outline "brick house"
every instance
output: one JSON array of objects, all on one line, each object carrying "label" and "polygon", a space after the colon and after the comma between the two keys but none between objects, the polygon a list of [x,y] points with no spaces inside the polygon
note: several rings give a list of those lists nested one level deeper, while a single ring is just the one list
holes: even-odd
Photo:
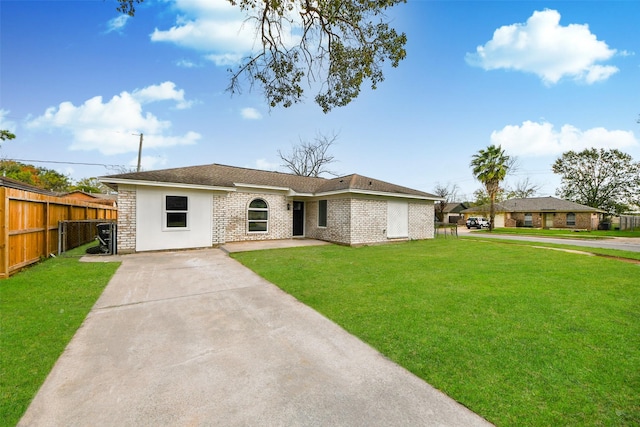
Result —
[{"label": "brick house", "polygon": [[290,174],[213,164],[207,165],[121,174],[101,177],[100,181],[118,191],[118,253],[128,253],[142,251],[209,247],[238,241],[282,239],[304,237],[348,245],[362,245],[398,240],[426,239],[434,237],[434,202],[442,199],[435,195],[354,174],[331,179],[298,176]]},{"label": "brick house", "polygon": [[[596,230],[605,211],[565,200],[552,197],[535,197],[531,198],[510,199],[495,204],[495,228],[508,227],[559,228],[587,230]],[[489,205],[483,205],[469,208],[462,211],[466,219],[470,216],[480,216],[489,217]]]}]

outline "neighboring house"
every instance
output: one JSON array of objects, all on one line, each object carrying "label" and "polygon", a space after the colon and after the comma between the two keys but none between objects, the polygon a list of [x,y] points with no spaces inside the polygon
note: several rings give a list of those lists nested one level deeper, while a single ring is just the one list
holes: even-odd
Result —
[{"label": "neighboring house", "polygon": [[103,204],[111,206],[116,206],[117,195],[98,193],[89,193],[82,191],[76,190],[66,193],[60,194],[60,197],[64,197],[87,201],[93,203]]},{"label": "neighboring house", "polygon": [[[465,218],[461,212],[469,207],[468,204],[457,202],[451,203],[446,203],[443,211],[443,223],[451,224],[455,224]],[[437,219],[440,208],[440,202],[434,204],[435,206],[436,217]]]},{"label": "neighboring house", "polygon": [[[552,197],[535,197],[531,198],[510,199],[495,204],[495,216],[494,227],[498,228],[503,227],[561,228],[589,230],[598,229],[601,218],[607,211]],[[489,205],[483,205],[469,208],[462,211],[465,216],[482,216],[489,217]]]},{"label": "neighboring house", "polygon": [[238,241],[279,239],[303,237],[323,240],[348,245],[361,245],[397,240],[434,238],[434,202],[442,200],[435,195],[354,174],[332,179],[299,176],[290,174],[212,164],[208,165],[130,173],[101,177],[100,181],[118,191],[118,249],[120,253],[154,250],[207,247]]}]

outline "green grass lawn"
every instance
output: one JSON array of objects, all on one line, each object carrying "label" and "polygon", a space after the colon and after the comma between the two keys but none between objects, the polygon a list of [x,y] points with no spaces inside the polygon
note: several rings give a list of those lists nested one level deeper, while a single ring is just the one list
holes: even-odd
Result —
[{"label": "green grass lawn", "polygon": [[67,252],[64,256],[44,261],[0,282],[0,409],[2,426],[13,426],[17,423],[60,355],[83,321],[120,263],[80,263],[79,258],[86,246]]},{"label": "green grass lawn", "polygon": [[610,259],[474,239],[437,239],[426,241],[358,248],[326,246],[237,253],[234,257],[306,304],[322,313],[390,358],[498,426],[526,425],[540,426],[589,425],[640,425],[640,266]]}]

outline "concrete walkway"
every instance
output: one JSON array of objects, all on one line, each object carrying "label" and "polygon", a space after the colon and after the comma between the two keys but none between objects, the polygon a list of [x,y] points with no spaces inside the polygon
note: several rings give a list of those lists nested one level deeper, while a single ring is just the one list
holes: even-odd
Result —
[{"label": "concrete walkway", "polygon": [[23,426],[418,426],[485,426],[487,422],[384,357],[333,323],[236,262],[220,249],[123,255],[121,266],[55,366],[19,424]]}]

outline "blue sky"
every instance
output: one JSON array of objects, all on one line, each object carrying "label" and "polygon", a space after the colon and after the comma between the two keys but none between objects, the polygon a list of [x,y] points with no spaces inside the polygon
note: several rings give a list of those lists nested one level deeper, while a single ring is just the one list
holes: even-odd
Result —
[{"label": "blue sky", "polygon": [[479,186],[468,167],[472,155],[492,143],[501,144],[508,154],[518,158],[518,170],[506,180],[510,187],[525,179],[541,187],[538,195],[553,195],[560,182],[550,167],[563,151],[594,147],[617,148],[640,161],[640,32],[640,1],[441,1],[411,0],[387,12],[396,30],[407,33],[407,57],[397,69],[389,68],[377,91],[365,87],[360,96],[349,105],[324,114],[314,102],[312,91],[304,104],[270,109],[259,90],[246,89],[234,97],[225,91],[229,81],[228,67],[253,48],[250,29],[236,25],[243,18],[224,0],[146,0],[133,19],[118,14],[113,0],[58,1],[0,0],[0,128],[12,130],[18,137],[1,145],[0,156],[55,169],[76,179],[119,172],[108,164],[135,168],[140,133],[145,133],[142,164],[146,170],[214,163],[283,171],[277,150],[287,152],[301,140],[312,140],[319,134],[339,136],[331,152],[338,161],[331,168],[340,175],[356,173],[431,192],[437,184],[458,186],[461,197],[470,198]]}]

